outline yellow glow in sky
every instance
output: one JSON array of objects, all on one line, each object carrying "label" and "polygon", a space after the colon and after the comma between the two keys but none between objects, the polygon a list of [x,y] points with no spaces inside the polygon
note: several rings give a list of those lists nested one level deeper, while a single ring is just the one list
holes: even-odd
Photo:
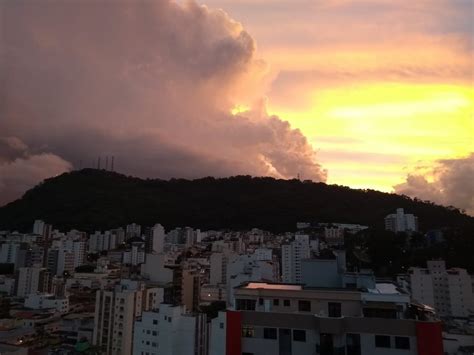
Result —
[{"label": "yellow glow in sky", "polygon": [[474,150],[474,92],[473,87],[458,85],[419,84],[403,83],[371,83],[358,86],[340,87],[318,90],[311,94],[312,108],[300,111],[283,107],[269,100],[269,112],[285,118],[295,127],[300,129],[309,139],[318,153],[323,166],[329,170],[329,183],[342,184],[360,188],[373,188],[391,192],[393,185],[400,183],[404,177],[403,172],[409,172],[416,166],[433,163],[437,159],[461,157]]}]

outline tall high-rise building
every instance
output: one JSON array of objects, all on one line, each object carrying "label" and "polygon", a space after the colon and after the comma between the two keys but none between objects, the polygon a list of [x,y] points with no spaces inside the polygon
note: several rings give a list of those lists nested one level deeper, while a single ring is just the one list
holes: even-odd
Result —
[{"label": "tall high-rise building", "polygon": [[295,240],[288,244],[282,245],[282,278],[283,282],[290,283],[302,283],[302,271],[301,260],[305,259],[310,257],[309,235],[296,235]]},{"label": "tall high-rise building", "polygon": [[[406,288],[411,294],[413,299],[421,303],[434,307],[441,316],[460,317],[467,317],[471,314],[474,314],[474,296],[472,288],[472,279],[465,269],[456,268],[446,269],[445,261],[427,261],[427,268],[410,268],[408,273],[402,281],[406,281]],[[403,278],[399,275],[399,279]]]},{"label": "tall high-rise building", "polygon": [[132,238],[135,237],[141,237],[141,226],[135,223],[133,223],[126,226],[126,239]]},{"label": "tall high-rise building", "polygon": [[418,231],[418,218],[412,214],[405,214],[403,208],[398,208],[395,214],[390,214],[385,217],[385,229],[396,233],[401,232],[414,232]]},{"label": "tall high-rise building", "polygon": [[[98,290],[96,294],[96,306],[94,322],[93,343],[101,347],[106,354],[115,355],[123,355],[132,354],[133,331],[134,323],[144,310],[152,309],[162,302],[163,296],[162,289],[146,289],[144,282],[129,280],[122,280],[120,284],[115,286],[114,290]],[[162,298],[157,300],[152,300],[155,298]]]},{"label": "tall high-rise building", "polygon": [[156,224],[152,229],[151,234],[151,248],[152,249],[147,252],[156,253],[163,253],[164,249],[165,239],[166,236],[164,227],[160,224]]},{"label": "tall high-rise building", "polygon": [[49,292],[49,286],[50,274],[46,268],[34,267],[23,267],[19,268],[16,285],[16,295],[19,297],[25,297],[32,293],[41,292]]},{"label": "tall high-rise building", "polygon": [[227,276],[227,267],[228,257],[226,253],[212,253],[210,257],[210,279],[209,281],[211,285],[225,284]]}]

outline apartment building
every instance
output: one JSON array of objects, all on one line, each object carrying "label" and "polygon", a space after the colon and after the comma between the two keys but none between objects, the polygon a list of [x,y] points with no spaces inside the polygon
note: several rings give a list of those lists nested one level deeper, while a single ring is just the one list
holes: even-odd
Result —
[{"label": "apartment building", "polygon": [[412,309],[408,295],[397,290],[395,286],[390,284],[378,284],[374,290],[368,291],[352,289],[308,288],[293,284],[275,284],[259,282],[252,282],[242,285],[234,291],[236,308],[222,312],[212,321],[211,334],[210,355],[262,355],[266,354],[295,355],[303,354],[314,355],[363,355],[367,354],[388,355],[443,355],[441,323],[429,313],[425,313],[422,309]]},{"label": "apartment building", "polygon": [[141,316],[143,311],[155,308],[163,301],[163,293],[161,288],[146,289],[144,282],[129,280],[121,280],[120,284],[115,286],[114,290],[98,290],[96,294],[96,303],[94,325],[93,343],[98,346],[101,346],[104,352],[111,355],[127,355],[132,353],[133,329],[134,323],[137,318]]},{"label": "apartment building", "polygon": [[282,252],[282,281],[288,283],[302,283],[302,270],[301,261],[310,257],[309,235],[296,235],[295,240],[287,244],[283,244],[281,248]]},{"label": "apartment building", "polygon": [[434,307],[440,316],[451,317],[464,318],[468,317],[474,313],[474,296],[472,286],[472,279],[465,269],[456,268],[446,269],[445,261],[439,260],[427,261],[427,268],[410,268],[407,275],[399,275],[398,280],[401,285],[403,285],[416,301],[429,306]]},{"label": "apartment building", "polygon": [[161,304],[158,309],[151,311],[143,312],[142,316],[135,321],[135,326],[133,344],[133,354],[142,355],[140,354],[156,355],[160,354],[175,355],[206,355],[208,346],[207,339],[207,324],[205,315],[201,314],[196,315],[192,315],[187,312],[184,306],[179,306],[167,304]]}]

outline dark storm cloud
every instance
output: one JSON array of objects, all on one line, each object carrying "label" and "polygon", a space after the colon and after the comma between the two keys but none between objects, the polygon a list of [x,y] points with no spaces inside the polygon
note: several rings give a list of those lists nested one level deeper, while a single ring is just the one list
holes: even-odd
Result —
[{"label": "dark storm cloud", "polygon": [[[19,193],[45,177],[79,166],[92,166],[99,155],[115,155],[118,170],[124,173],[150,177],[190,177],[239,174],[268,175],[289,178],[299,174],[323,182],[327,175],[316,162],[314,151],[302,134],[277,117],[270,117],[262,107],[234,116],[229,113],[235,104],[255,102],[261,96],[265,72],[264,64],[255,58],[255,44],[250,35],[222,11],[209,10],[192,2],[182,6],[170,1],[87,1],[79,2],[44,0],[4,2],[0,4],[1,27],[0,72],[0,142],[11,141],[0,145],[0,204],[17,197]],[[23,183],[16,173],[22,173],[31,168],[37,178]],[[12,136],[24,145],[23,150],[10,147]],[[16,195],[5,195],[6,190],[16,191]]]}]

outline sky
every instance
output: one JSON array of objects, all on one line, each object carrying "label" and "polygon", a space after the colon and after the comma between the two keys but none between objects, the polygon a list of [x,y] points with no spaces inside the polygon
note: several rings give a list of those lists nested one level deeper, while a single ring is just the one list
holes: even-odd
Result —
[{"label": "sky", "polygon": [[22,1],[0,3],[0,44],[0,132],[0,205],[14,199],[43,179],[78,167],[94,166],[98,156],[115,155],[118,172],[145,177],[192,177],[246,174],[305,179],[398,193],[455,206],[474,214],[474,54],[473,4],[472,0],[420,0],[415,2],[382,0],[273,0],[125,1],[91,0],[86,2],[50,0]]}]

